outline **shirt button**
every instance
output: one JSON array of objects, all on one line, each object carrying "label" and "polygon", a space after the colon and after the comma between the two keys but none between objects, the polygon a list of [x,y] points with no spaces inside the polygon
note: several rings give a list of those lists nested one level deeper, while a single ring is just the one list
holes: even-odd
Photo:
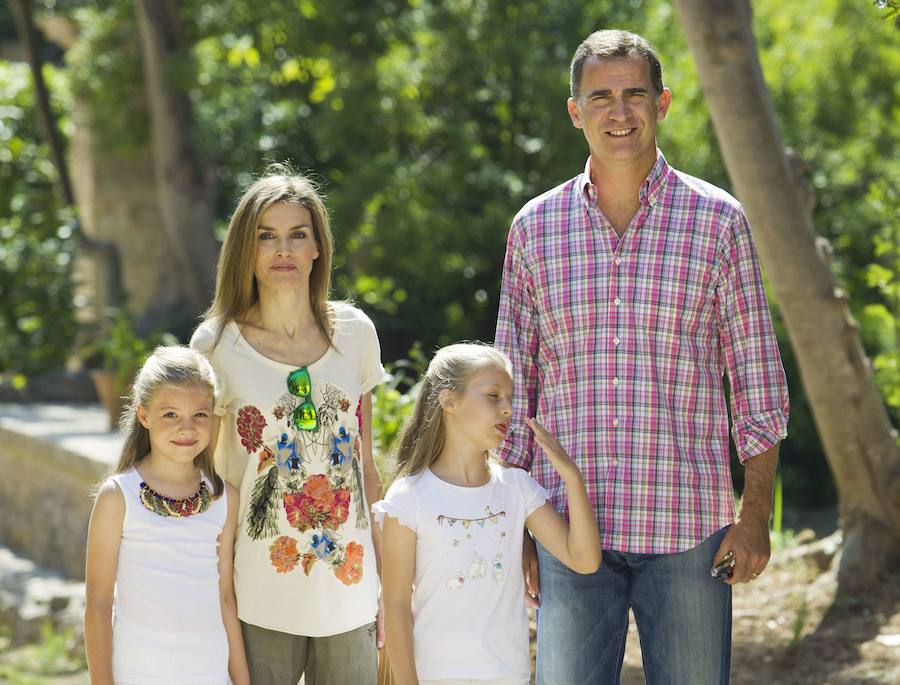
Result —
[{"label": "shirt button", "polygon": [[617,266],[621,265],[621,259],[617,257],[614,260],[615,265]]},{"label": "shirt button", "polygon": [[614,300],[615,305],[618,306],[622,303],[621,302],[620,298],[616,297]]},{"label": "shirt button", "polygon": [[614,386],[617,386],[619,383],[619,379],[617,378],[613,378],[612,382]]},{"label": "shirt button", "polygon": [[618,337],[614,337],[613,340],[614,345],[618,345],[620,344],[620,340]]},{"label": "shirt button", "polygon": [[618,418],[614,418],[612,422],[613,427],[618,427],[619,423],[619,422]]}]

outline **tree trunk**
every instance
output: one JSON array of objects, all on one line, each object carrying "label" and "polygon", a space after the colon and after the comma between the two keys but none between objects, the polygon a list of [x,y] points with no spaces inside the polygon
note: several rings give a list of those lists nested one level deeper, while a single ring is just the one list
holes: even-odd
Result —
[{"label": "tree trunk", "polygon": [[748,0],[676,0],[681,22],[695,61],[726,166],[737,194],[745,206],[762,261],[781,310],[800,369],[802,379],[838,490],[845,544],[839,569],[839,584],[849,591],[872,586],[879,578],[900,568],[900,451],[846,303],[846,296],[817,248],[814,229],[797,190],[799,183],[791,173],[770,97],[763,78],[752,31],[751,12]]},{"label": "tree trunk", "polygon": [[[32,12],[31,0],[10,0],[17,31],[22,40],[34,82],[35,98],[39,126],[51,153],[51,159],[57,173],[59,193],[65,206],[77,209],[75,198],[65,159],[62,138],[50,105],[49,93],[43,78],[43,60],[41,55],[39,34],[36,29]],[[104,274],[104,292],[99,300],[119,307],[123,299],[123,292],[120,255],[115,243],[89,238],[82,229],[77,210],[73,219],[73,232],[78,242],[78,248],[93,262],[96,269]],[[98,314],[97,319],[102,322],[105,318]]]},{"label": "tree trunk", "polygon": [[191,111],[188,95],[168,78],[166,72],[176,58],[185,57],[185,44],[177,0],[135,0],[143,57],[145,80],[150,102],[151,129],[154,169],[163,224],[170,252],[170,272],[161,271],[156,304],[149,314],[150,319],[163,321],[187,307],[190,316],[196,316],[208,306],[214,280],[214,267],[218,249],[212,230],[214,216],[211,179],[205,178],[191,144]]}]

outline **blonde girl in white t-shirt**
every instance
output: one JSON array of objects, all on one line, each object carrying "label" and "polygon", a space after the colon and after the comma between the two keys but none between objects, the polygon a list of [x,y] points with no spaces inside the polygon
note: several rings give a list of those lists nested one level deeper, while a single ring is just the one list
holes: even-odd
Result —
[{"label": "blonde girl in white t-shirt", "polygon": [[579,470],[554,437],[532,419],[528,425],[567,486],[569,510],[568,523],[547,501],[547,493],[522,469],[505,468],[490,456],[508,432],[512,407],[513,385],[508,358],[487,344],[458,344],[439,349],[423,377],[414,412],[400,439],[397,457],[398,477],[383,500],[372,507],[383,525],[383,587],[387,642],[393,674],[398,685],[448,684],[461,682],[497,685],[523,685],[530,682],[527,620],[521,562],[523,525],[555,556],[576,572],[592,573],[600,566],[601,554],[597,524]]},{"label": "blonde girl in white t-shirt", "polygon": [[132,402],[121,423],[126,442],[114,474],[101,484],[91,517],[87,542],[85,644],[92,685],[249,685],[250,681],[232,585],[233,542],[238,506],[237,491],[216,474],[208,447],[213,413],[215,378],[210,364],[200,353],[184,347],[158,347],[137,374],[132,391]]}]

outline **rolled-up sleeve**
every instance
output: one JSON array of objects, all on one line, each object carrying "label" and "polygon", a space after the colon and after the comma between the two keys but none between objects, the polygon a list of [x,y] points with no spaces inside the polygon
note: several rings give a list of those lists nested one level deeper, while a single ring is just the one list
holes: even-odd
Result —
[{"label": "rolled-up sleeve", "polygon": [[539,337],[533,295],[534,291],[531,274],[524,259],[525,231],[518,217],[510,229],[504,265],[495,342],[495,346],[509,356],[512,362],[514,386],[513,408],[509,433],[506,440],[498,451],[498,455],[509,464],[526,469],[531,468],[534,439],[524,419],[535,415],[538,390],[537,358]]},{"label": "rolled-up sleeve", "polygon": [[720,251],[720,274],[717,290],[719,303],[718,318],[719,331],[731,392],[732,436],[741,462],[772,448],[786,437],[789,412],[788,388],[777,341],[770,314],[763,280],[749,226],[743,211],[737,210],[732,221],[726,223]]}]

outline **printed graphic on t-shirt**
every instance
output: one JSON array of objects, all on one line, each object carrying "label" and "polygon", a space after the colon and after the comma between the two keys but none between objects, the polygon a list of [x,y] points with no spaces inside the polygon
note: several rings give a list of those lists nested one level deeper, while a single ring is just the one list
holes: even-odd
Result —
[{"label": "printed graphic on t-shirt", "polygon": [[[502,582],[504,574],[502,553],[497,552],[490,563],[481,557],[471,541],[474,539],[472,533],[487,528],[478,537],[495,534],[498,539],[506,538],[506,531],[498,527],[508,513],[504,510],[493,512],[490,506],[485,506],[486,516],[474,518],[458,517],[440,513],[436,518],[438,526],[452,528],[458,525],[457,534],[452,535],[449,540],[451,547],[472,551],[464,569],[450,577],[445,584],[448,590],[456,590],[464,586],[467,582],[475,581],[485,578],[491,578],[497,582]],[[463,550],[459,554],[466,554]]]},{"label": "printed graphic on t-shirt", "polygon": [[[359,405],[351,412],[351,401],[340,387],[325,381],[317,389],[322,399],[312,412],[312,395],[298,396],[297,392],[287,392],[279,398],[267,418],[259,408],[249,405],[237,410],[236,429],[248,454],[257,455],[257,474],[252,486],[245,526],[248,538],[257,541],[275,537],[269,548],[270,563],[276,573],[289,573],[299,565],[307,576],[320,560],[330,567],[336,578],[348,586],[362,580],[364,547],[355,541],[343,544],[339,530],[352,514],[355,527],[362,530],[368,527],[368,517],[365,506],[361,465],[360,428],[361,422]],[[278,520],[279,507],[283,508],[289,525],[300,533],[308,533],[308,540],[303,550],[299,540],[289,535],[279,535]],[[278,426],[277,439],[269,445],[263,442],[263,429],[270,425]]]}]

